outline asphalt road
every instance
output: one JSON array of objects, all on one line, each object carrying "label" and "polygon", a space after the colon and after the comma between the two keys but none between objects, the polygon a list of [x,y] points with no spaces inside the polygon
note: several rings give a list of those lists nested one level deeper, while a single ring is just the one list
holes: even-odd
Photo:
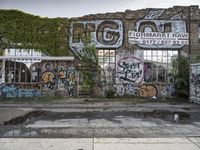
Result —
[{"label": "asphalt road", "polygon": [[[97,137],[102,138],[153,138],[177,137],[186,138],[200,136],[200,105],[185,103],[158,103],[160,102],[144,103],[118,102],[102,101],[104,102],[77,101],[58,101],[60,102],[42,103],[5,103],[0,103],[0,136],[4,138],[9,137],[56,138],[93,138]],[[178,122],[174,122],[174,115],[178,114],[179,118]]]}]

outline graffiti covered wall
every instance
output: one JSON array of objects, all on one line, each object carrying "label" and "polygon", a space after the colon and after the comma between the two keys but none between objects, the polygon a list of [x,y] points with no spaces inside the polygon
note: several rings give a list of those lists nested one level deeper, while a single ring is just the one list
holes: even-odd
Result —
[{"label": "graffiti covered wall", "polygon": [[146,97],[172,97],[176,96],[176,93],[175,86],[176,85],[172,84],[163,83],[151,84],[144,83],[140,85],[130,84],[119,84],[115,85],[115,89],[117,96],[131,96]]},{"label": "graffiti covered wall", "polygon": [[43,65],[42,77],[41,77],[43,85],[43,90],[47,92],[45,93],[51,93],[49,94],[55,95],[54,91],[55,92],[59,95],[64,96],[77,96],[77,88],[78,76],[78,72],[74,69],[76,68],[72,66],[65,63],[60,63],[44,62]]},{"label": "graffiti covered wall", "polygon": [[[89,15],[78,18],[80,20],[72,22],[71,25],[69,43],[71,49],[74,54],[80,58],[84,56],[95,57],[84,48],[85,45],[95,45],[98,52],[98,59],[101,69],[105,70],[101,76],[101,80],[104,91],[114,88],[118,96],[129,95],[145,97],[159,96],[164,97],[169,96],[175,96],[176,91],[174,82],[175,82],[173,71],[178,68],[172,68],[172,61],[178,58],[182,52],[188,52],[189,39],[188,20],[193,18],[188,18],[189,9],[177,6],[169,9],[144,9],[137,11],[126,10],[126,12]],[[112,51],[116,52],[114,56],[105,57],[102,52]],[[195,6],[186,7],[188,8],[193,8],[192,13],[199,8]],[[144,50],[149,55],[143,55]],[[200,33],[197,33],[195,28],[195,36]],[[88,41],[88,36],[92,37]],[[193,30],[193,25],[190,29]]]},{"label": "graffiti covered wall", "polygon": [[[183,12],[179,11],[180,12],[169,14],[171,13],[163,9],[151,9],[151,11],[147,12],[142,19],[136,19],[131,25],[131,19],[129,22],[128,34],[127,40],[130,45],[129,45],[127,50],[122,50],[123,53],[116,53],[116,83],[115,88],[118,96],[128,95],[144,97],[173,97],[176,95],[176,91],[174,82],[173,77],[171,74],[172,67],[171,62],[173,60],[172,57],[176,58],[178,53],[179,52],[170,52],[167,50],[177,49],[177,48],[181,49],[188,45],[189,34],[188,34],[186,22],[183,18]],[[168,12],[168,18],[163,20],[163,18]],[[137,45],[137,49],[131,48]]]},{"label": "graffiti covered wall", "polygon": [[[75,69],[79,63],[81,67],[82,62],[90,60],[96,64],[98,63],[101,71],[98,83],[101,93],[105,92],[108,88],[115,89],[117,95],[122,96],[127,95],[145,97],[161,97],[174,96],[176,92],[174,82],[174,78],[170,79],[174,74],[171,73],[172,67],[172,60],[175,59],[184,53],[188,54],[189,34],[195,34],[190,36],[191,47],[191,51],[193,51],[192,47],[195,46],[199,51],[200,33],[200,26],[199,28],[200,17],[199,8],[195,6],[186,7],[176,6],[168,9],[144,9],[136,11],[127,10],[123,12],[89,15],[78,18],[71,18],[69,24],[66,35],[66,42],[74,55],[78,63],[76,64],[59,61],[55,62],[51,61],[44,61],[38,64],[37,68],[30,71],[32,79],[29,81],[41,83],[41,89],[36,91],[41,92],[41,95],[49,95],[77,96],[79,83],[79,82],[86,77],[79,78],[79,72]],[[16,91],[20,94],[18,84],[1,84],[1,94],[5,96],[11,97],[11,95],[19,97],[28,97],[31,95],[40,95],[39,93],[35,92],[14,95],[14,92],[8,92],[11,91]],[[191,80],[191,95],[198,97],[198,74],[194,72],[194,74]],[[94,46],[96,51],[92,52],[89,48]],[[16,82],[14,81],[4,81],[7,82]],[[192,23],[189,27],[188,23]],[[194,42],[198,41],[198,45]],[[93,77],[94,81],[97,78]]]},{"label": "graffiti covered wall", "polygon": [[190,83],[190,99],[193,103],[194,102],[200,103],[200,63],[196,64],[192,64],[191,67]]},{"label": "graffiti covered wall", "polygon": [[[157,77],[156,78],[156,74],[159,77],[159,71],[153,70],[154,64],[144,62],[143,53],[143,51],[141,51],[137,50],[136,52],[131,55],[129,55],[125,53],[117,55],[116,68],[116,81],[115,90],[117,95],[120,96],[128,96],[151,97],[155,96],[156,97],[170,97],[175,96],[175,85],[171,83],[165,83],[159,78],[160,79],[158,80],[163,82],[155,82]],[[158,66],[156,67],[160,70]]]},{"label": "graffiti covered wall", "polygon": [[78,73],[72,63],[67,62],[63,61],[58,62],[54,61],[47,61],[43,62],[37,63],[31,65],[30,69],[31,75],[29,80],[32,82],[12,83],[4,83],[0,84],[0,97],[10,98],[19,97],[31,97],[52,96],[77,96],[77,91]]}]

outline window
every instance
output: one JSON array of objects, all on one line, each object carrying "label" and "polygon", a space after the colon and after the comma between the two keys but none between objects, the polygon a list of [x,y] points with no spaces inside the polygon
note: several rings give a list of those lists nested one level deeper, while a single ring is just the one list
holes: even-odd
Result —
[{"label": "window", "polygon": [[101,67],[103,72],[102,74],[103,78],[104,78],[102,82],[109,84],[112,84],[114,82],[114,78],[115,62],[115,50],[109,50],[105,49],[107,50],[98,50],[98,62]]},{"label": "window", "polygon": [[8,83],[28,82],[39,82],[39,74],[37,74],[37,79],[36,77],[36,73],[39,73],[34,70],[31,70],[32,65],[41,62],[41,60],[39,59],[33,59],[33,57],[41,57],[43,53],[32,50],[18,49],[10,48],[12,49],[5,49],[4,56],[7,57],[9,56],[10,58],[5,60],[5,64],[4,62],[5,68],[5,82]]},{"label": "window", "polygon": [[143,51],[144,61],[144,81],[147,82],[173,82],[172,75],[173,65],[172,67],[173,60],[177,58],[178,56],[178,51],[176,50],[145,50]]}]

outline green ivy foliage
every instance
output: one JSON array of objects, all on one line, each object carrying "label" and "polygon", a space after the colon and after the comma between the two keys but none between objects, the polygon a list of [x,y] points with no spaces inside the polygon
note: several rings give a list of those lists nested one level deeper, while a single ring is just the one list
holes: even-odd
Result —
[{"label": "green ivy foliage", "polygon": [[68,42],[69,40],[68,32],[70,24],[70,19],[58,18],[43,18],[29,14],[16,10],[0,10],[0,49],[10,48],[14,48],[27,49],[27,50],[32,49],[43,52],[48,55],[53,56],[67,56],[71,54]]},{"label": "green ivy foliage", "polygon": [[180,57],[173,60],[172,63],[172,67],[173,75],[175,79],[176,89],[177,95],[180,97],[188,98],[189,96],[189,64],[188,57],[184,56],[180,56]]}]

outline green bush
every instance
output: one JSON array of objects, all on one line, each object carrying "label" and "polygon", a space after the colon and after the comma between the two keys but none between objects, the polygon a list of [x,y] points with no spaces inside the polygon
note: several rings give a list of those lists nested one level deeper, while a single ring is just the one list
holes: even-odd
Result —
[{"label": "green bush", "polygon": [[175,59],[172,61],[173,75],[175,79],[176,90],[177,96],[187,98],[189,97],[189,64],[188,57],[183,56],[179,56],[181,57]]},{"label": "green bush", "polygon": [[108,90],[107,92],[106,90],[105,97],[108,98],[114,98],[115,96],[115,92],[112,90]]}]

